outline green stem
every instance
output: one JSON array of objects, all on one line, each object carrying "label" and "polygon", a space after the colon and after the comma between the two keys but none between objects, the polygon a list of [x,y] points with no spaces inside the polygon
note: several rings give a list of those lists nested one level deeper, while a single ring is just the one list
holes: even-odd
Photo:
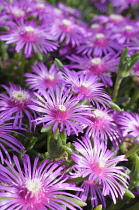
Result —
[{"label": "green stem", "polygon": [[126,159],[127,158],[139,151],[139,143],[135,144],[137,145],[133,145],[135,146],[129,150],[125,155]]},{"label": "green stem", "polygon": [[139,91],[138,87],[136,88],[135,89],[133,95],[129,103],[127,104],[126,109],[130,108],[131,105],[135,102],[136,102],[136,101],[139,97]]},{"label": "green stem", "polygon": [[118,75],[117,76],[115,84],[113,94],[113,98],[112,96],[114,103],[116,101],[119,89],[121,83],[123,79],[124,78]]}]

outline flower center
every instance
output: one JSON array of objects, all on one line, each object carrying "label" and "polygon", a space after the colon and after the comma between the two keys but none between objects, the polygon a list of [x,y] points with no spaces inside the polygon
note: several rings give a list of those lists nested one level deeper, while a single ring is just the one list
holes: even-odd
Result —
[{"label": "flower center", "polygon": [[66,107],[63,105],[59,105],[58,108],[60,111],[65,112],[66,111]]},{"label": "flower center", "polygon": [[25,13],[22,9],[17,8],[13,8],[12,13],[14,15],[18,18],[22,17],[26,14]]},{"label": "flower center", "polygon": [[25,101],[29,99],[30,95],[26,92],[22,90],[18,91],[12,91],[11,95],[11,99],[16,103],[21,103],[21,104],[25,102]]},{"label": "flower center", "polygon": [[36,30],[31,26],[26,26],[25,29],[25,31],[29,33],[32,33]]},{"label": "flower center", "polygon": [[62,22],[64,25],[68,26],[72,24],[72,22],[71,21],[67,19],[63,19]]},{"label": "flower center", "polygon": [[98,24],[92,24],[91,27],[92,29],[96,29],[100,28],[100,25]]},{"label": "flower center", "polygon": [[54,80],[54,76],[53,75],[50,75],[48,76],[49,80],[52,80],[50,81]]},{"label": "flower center", "polygon": [[39,179],[35,178],[31,180],[27,180],[26,182],[26,186],[27,190],[33,194],[38,193],[42,187],[42,184]]},{"label": "flower center", "polygon": [[94,36],[98,39],[102,39],[106,36],[104,34],[100,33],[99,33]]},{"label": "flower center", "polygon": [[110,17],[110,19],[118,21],[122,21],[123,19],[124,18],[120,15],[116,14],[111,14]]},{"label": "flower center", "polygon": [[98,57],[94,58],[91,60],[91,62],[94,66],[95,65],[99,65],[101,61],[102,60]]},{"label": "flower center", "polygon": [[100,118],[101,117],[105,116],[107,114],[105,113],[100,110],[97,109],[95,110],[94,111],[95,116]]},{"label": "flower center", "polygon": [[89,84],[85,82],[81,84],[83,85],[82,86],[86,88],[90,87],[89,86]]},{"label": "flower center", "polygon": [[130,25],[126,25],[128,26],[125,26],[125,30],[128,31],[134,30],[132,29],[134,28]]},{"label": "flower center", "polygon": [[45,8],[45,4],[43,3],[37,3],[36,7],[39,9],[41,9]]}]

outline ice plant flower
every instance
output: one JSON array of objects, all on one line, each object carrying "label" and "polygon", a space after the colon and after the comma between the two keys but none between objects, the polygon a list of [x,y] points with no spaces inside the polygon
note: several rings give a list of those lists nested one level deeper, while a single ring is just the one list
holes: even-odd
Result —
[{"label": "ice plant flower", "polygon": [[79,132],[83,132],[82,128],[79,125],[79,123],[89,125],[89,120],[85,117],[89,115],[88,111],[90,110],[90,106],[88,105],[81,105],[77,102],[79,102],[75,96],[74,98],[71,92],[71,88],[66,88],[63,84],[61,88],[57,86],[54,90],[51,86],[49,89],[49,92],[42,91],[41,96],[37,93],[34,94],[39,98],[33,100],[36,105],[30,105],[30,108],[42,114],[34,121],[38,124],[43,123],[43,126],[46,127],[49,125],[52,125],[52,130],[54,133],[58,127],[61,131],[66,130],[66,132],[68,136],[70,135],[73,130],[77,136]]},{"label": "ice plant flower", "polygon": [[85,56],[81,57],[79,56],[73,55],[71,56],[67,56],[67,58],[73,62],[78,63],[76,64],[72,64],[68,65],[68,68],[72,68],[79,69],[83,70],[83,72],[91,75],[98,75],[101,79],[105,86],[109,86],[108,85],[112,86],[113,84],[111,77],[111,73],[116,71],[116,67],[118,64],[119,59],[117,56],[113,57],[111,55],[107,55],[101,58],[102,57],[97,57]]},{"label": "ice plant flower", "polygon": [[[19,132],[15,131],[15,128],[13,128],[13,123],[9,120],[13,120],[13,119],[10,114],[6,113],[0,113],[0,158],[2,163],[4,163],[4,157],[8,158],[9,162],[10,161],[10,157],[8,153],[8,148],[10,148],[14,151],[18,152],[19,153],[24,150],[24,148],[22,144],[13,136],[12,137],[11,133],[18,133],[19,135]],[[17,126],[16,129],[22,129]]]},{"label": "ice plant flower", "polygon": [[31,129],[33,125],[33,123],[31,122],[36,116],[35,112],[29,108],[29,105],[34,103],[31,100],[33,96],[33,93],[32,93],[27,90],[22,89],[19,85],[17,85],[10,83],[10,87],[5,86],[7,85],[2,85],[3,88],[7,91],[8,95],[0,93],[0,111],[2,111],[4,113],[10,113],[11,115],[15,115],[14,123],[13,126],[16,126],[18,123],[20,128],[22,125],[23,118],[25,115],[28,119],[29,123],[29,128]]},{"label": "ice plant flower", "polygon": [[68,18],[57,18],[52,26],[52,30],[51,31],[52,35],[56,37],[59,41],[60,42],[64,42],[65,40],[65,44],[70,44],[73,46],[71,47],[78,46],[80,44],[83,38],[83,32],[85,32],[84,28],[77,24],[75,20]]},{"label": "ice plant flower", "polygon": [[100,33],[89,33],[88,37],[85,38],[85,39],[80,46],[77,47],[77,51],[78,53],[82,53],[84,55],[93,55],[95,57],[102,57],[103,53],[105,55],[109,53],[115,55],[116,51],[120,50],[120,47],[117,42],[113,40],[113,36],[112,34],[108,32],[108,29],[106,32]]},{"label": "ice plant flower", "polygon": [[117,115],[115,119],[118,125],[119,125],[119,129],[122,131],[122,135],[125,137],[136,138],[136,141],[134,142],[138,142],[139,140],[139,114],[135,113],[129,113],[125,111],[123,111],[123,112]]},{"label": "ice plant flower", "polygon": [[18,21],[22,19],[23,20],[28,19],[26,18],[30,16],[28,15],[31,15],[32,5],[33,7],[33,1],[31,0],[27,0],[29,1],[25,0],[24,1],[22,0],[13,0],[12,2],[8,0],[1,0],[1,4],[4,6],[5,14],[7,14],[8,18],[12,19],[13,20]]},{"label": "ice plant flower", "polygon": [[31,73],[25,73],[24,76],[28,78],[25,81],[30,85],[29,88],[35,90],[39,90],[40,93],[42,89],[45,90],[49,88],[51,86],[55,88],[55,87],[63,82],[64,82],[63,79],[61,72],[58,71],[58,67],[55,67],[54,63],[50,68],[48,71],[48,68],[42,63],[39,62],[32,66],[32,70],[33,74]]},{"label": "ice plant flower", "polygon": [[78,209],[83,210],[78,205],[70,200],[70,198],[74,198],[80,200],[78,197],[66,191],[68,190],[73,191],[77,191],[81,189],[72,184],[65,183],[67,177],[64,173],[62,176],[62,171],[66,166],[60,166],[61,161],[57,162],[51,162],[47,159],[41,164],[38,163],[39,159],[37,156],[32,167],[29,156],[27,154],[22,158],[23,162],[23,168],[21,168],[18,158],[14,155],[13,160],[15,165],[15,169],[12,164],[7,159],[5,162],[8,168],[7,168],[0,164],[0,172],[1,170],[0,177],[1,182],[0,185],[0,197],[6,197],[7,200],[0,202],[0,206],[1,210],[9,210],[7,209],[16,210],[41,210],[45,209],[58,210],[63,210],[63,206],[62,208],[61,204],[69,208],[67,209],[74,210]]},{"label": "ice plant flower", "polygon": [[[73,154],[72,157],[75,163],[74,167],[73,165],[74,172],[70,173],[75,177],[79,177],[86,178],[89,182],[90,184],[92,180],[92,186],[90,186],[90,191],[92,188],[92,194],[93,192],[94,187],[93,183],[97,184],[102,186],[102,190],[101,192],[103,196],[107,195],[111,197],[115,205],[116,201],[116,198],[121,197],[121,200],[122,199],[125,192],[124,188],[128,188],[128,184],[127,180],[128,176],[123,172],[125,168],[121,166],[117,166],[118,163],[122,161],[128,161],[126,160],[124,155],[114,157],[115,153],[107,149],[107,146],[102,141],[100,144],[99,140],[95,141],[94,142],[94,148],[89,138],[87,136],[82,138],[82,140],[79,140],[75,142],[74,143],[75,149],[79,152]],[[84,194],[86,194],[88,186],[84,184]],[[99,190],[97,194],[100,194]]]},{"label": "ice plant flower", "polygon": [[47,53],[56,50],[58,45],[57,43],[50,41],[52,39],[53,41],[53,37],[54,36],[50,35],[49,30],[47,27],[42,24],[43,25],[37,25],[35,21],[28,21],[30,22],[22,23],[13,23],[13,24],[10,29],[7,33],[1,36],[0,39],[6,41],[6,44],[16,43],[16,51],[19,52],[23,49],[26,56],[26,57],[30,57],[31,56],[33,52],[37,52],[38,51],[42,53]]},{"label": "ice plant flower", "polygon": [[69,69],[65,68],[65,73],[63,73],[63,75],[65,78],[65,82],[72,87],[74,93],[78,95],[76,96],[80,99],[78,100],[83,100],[85,99],[90,101],[94,104],[102,104],[103,106],[108,105],[108,103],[111,99],[102,87],[104,86],[103,83],[98,82],[98,76],[94,75],[86,74],[83,73],[85,72],[81,72],[69,71]]},{"label": "ice plant flower", "polygon": [[99,139],[103,141],[106,141],[111,140],[114,147],[117,148],[118,148],[118,143],[121,142],[121,134],[120,130],[116,124],[114,118],[113,114],[111,109],[101,107],[100,109],[99,105],[96,109],[93,109],[92,113],[90,113],[89,119],[91,122],[91,123],[87,129],[86,134],[87,135],[90,137],[92,137],[95,139]]}]

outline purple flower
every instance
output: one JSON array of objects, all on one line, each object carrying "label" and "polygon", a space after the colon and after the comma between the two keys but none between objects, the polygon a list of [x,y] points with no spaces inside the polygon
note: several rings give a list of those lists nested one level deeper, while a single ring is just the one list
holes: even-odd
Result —
[{"label": "purple flower", "polygon": [[82,53],[83,55],[87,54],[88,55],[93,55],[95,57],[100,57],[104,54],[105,55],[109,53],[110,53],[114,55],[118,49],[119,52],[120,48],[120,47],[117,42],[113,40],[113,34],[108,32],[108,30],[102,33],[88,33],[88,38],[87,36],[80,46],[78,46],[77,51],[78,53]]},{"label": "purple flower", "polygon": [[54,39],[53,38],[52,34],[51,36],[49,30],[46,26],[42,25],[37,25],[36,22],[32,21],[29,22],[23,23],[16,23],[18,24],[13,23],[11,26],[11,28],[6,34],[2,35],[1,35],[0,39],[6,41],[6,44],[16,43],[16,51],[19,52],[23,49],[26,56],[27,57],[33,56],[32,55],[32,53],[37,51],[47,53],[56,50],[58,45],[57,43],[50,41],[50,39]]},{"label": "purple flower", "polygon": [[83,72],[91,75],[98,75],[101,79],[105,86],[109,86],[108,85],[112,86],[113,84],[111,77],[111,72],[115,72],[116,70],[116,65],[118,65],[119,59],[117,56],[113,57],[111,55],[107,55],[102,58],[100,57],[96,57],[92,58],[90,55],[89,57],[87,56],[81,57],[74,55],[70,56],[67,56],[68,59],[74,62],[79,63],[77,64],[71,64],[67,66],[70,68],[74,68],[83,70]]},{"label": "purple flower", "polygon": [[15,117],[13,126],[16,126],[19,122],[19,127],[23,126],[22,125],[22,119],[25,115],[28,118],[29,122],[29,128],[31,129],[33,125],[31,121],[32,120],[36,117],[36,115],[34,111],[29,108],[29,105],[34,103],[31,100],[33,96],[34,95],[27,90],[22,89],[19,85],[17,85],[10,83],[10,87],[3,85],[2,86],[7,92],[9,96],[8,96],[4,94],[0,94],[0,111],[2,111],[4,113],[9,113],[12,115],[16,114],[15,115]]},{"label": "purple flower", "polygon": [[24,76],[28,78],[25,80],[30,86],[28,87],[34,90],[39,90],[40,94],[42,89],[46,90],[47,89],[51,86],[54,88],[57,86],[55,85],[61,84],[63,82],[63,78],[61,72],[58,71],[58,67],[55,67],[54,64],[53,64],[48,71],[47,67],[42,63],[37,62],[35,66],[34,64],[32,67],[32,71],[34,74],[29,73],[25,73]]},{"label": "purple flower", "polygon": [[65,76],[65,82],[72,87],[74,93],[78,95],[76,96],[81,100],[85,99],[90,101],[94,104],[99,104],[99,103],[103,105],[104,106],[109,104],[107,103],[111,100],[110,98],[102,87],[103,85],[102,83],[98,82],[98,77],[95,75],[85,74],[82,72],[69,71],[69,69],[65,68],[65,73],[62,74]]},{"label": "purple flower", "polygon": [[4,157],[5,155],[7,159],[8,158],[9,162],[11,160],[7,150],[7,147],[9,147],[14,151],[18,152],[19,153],[24,150],[24,148],[22,144],[13,136],[9,133],[16,133],[20,134],[14,130],[17,129],[22,129],[17,126],[13,128],[13,123],[8,121],[13,119],[10,114],[7,113],[3,114],[5,113],[0,113],[0,158],[2,163],[4,163]]},{"label": "purple flower", "polygon": [[87,111],[90,110],[90,106],[86,105],[79,105],[78,102],[79,102],[76,97],[73,97],[72,93],[70,93],[71,89],[66,89],[64,85],[61,88],[57,86],[54,90],[51,86],[48,93],[44,91],[42,91],[41,96],[39,94],[35,93],[35,95],[39,98],[35,100],[32,100],[37,104],[35,105],[30,105],[30,108],[34,109],[34,110],[39,112],[43,115],[35,120],[37,124],[43,123],[45,128],[49,125],[52,125],[52,130],[54,133],[58,127],[60,131],[65,130],[68,136],[70,135],[73,130],[76,135],[80,132],[84,132],[79,124],[84,124],[88,125],[89,121],[86,116],[89,115]]},{"label": "purple flower", "polygon": [[[116,198],[121,197],[122,200],[125,190],[123,189],[128,187],[128,183],[126,179],[129,178],[123,171],[125,167],[119,166],[116,165],[121,161],[128,161],[126,160],[124,155],[113,157],[115,153],[107,149],[106,145],[102,141],[100,144],[99,140],[95,141],[94,143],[94,147],[92,147],[92,144],[89,138],[83,136],[82,140],[78,140],[78,141],[74,143],[75,149],[79,152],[73,154],[72,157],[75,163],[74,167],[73,168],[75,172],[70,176],[76,177],[80,177],[85,178],[91,183],[92,180],[92,186],[90,185],[90,190],[93,197],[94,187],[93,183],[97,184],[103,187],[102,188],[101,194],[102,192],[101,200],[103,200],[103,196],[109,195],[112,199],[115,205],[116,201]],[[86,196],[87,191],[88,187],[85,183],[84,188],[84,195]],[[98,194],[100,194],[100,191],[98,191]],[[81,195],[82,195],[83,198],[83,192]]]},{"label": "purple flower", "polygon": [[52,26],[52,30],[51,31],[52,35],[56,37],[59,41],[60,42],[64,42],[64,40],[66,45],[71,44],[72,46],[73,47],[79,45],[83,39],[83,34],[85,31],[85,29],[76,23],[76,20],[72,18],[73,19],[67,18],[63,18],[57,18]]},{"label": "purple flower", "polygon": [[23,19],[21,20],[28,19],[26,18],[30,16],[28,15],[31,15],[31,9],[33,5],[33,4],[32,0],[27,0],[29,1],[25,0],[24,1],[22,0],[13,0],[12,2],[8,0],[2,0],[1,3],[4,7],[5,12],[10,19],[15,20],[17,21]]},{"label": "purple flower", "polygon": [[89,137],[93,137],[95,139],[99,139],[103,141],[105,140],[106,141],[111,140],[115,148],[118,148],[118,142],[121,142],[121,133],[118,127],[115,122],[114,117],[112,113],[112,110],[101,107],[103,108],[98,107],[91,112],[93,113],[90,113],[89,119],[91,122],[91,123],[88,127],[86,133]]},{"label": "purple flower", "polygon": [[121,130],[124,137],[136,138],[136,141],[134,142],[138,142],[139,140],[139,114],[135,113],[129,113],[125,111],[117,115],[115,119],[116,119],[117,123],[119,126],[120,130]]},{"label": "purple flower", "polygon": [[83,209],[69,199],[74,198],[80,200],[77,196],[70,194],[72,193],[65,192],[65,190],[77,191],[81,189],[72,184],[64,183],[68,177],[64,174],[62,172],[65,166],[60,166],[61,161],[57,162],[49,162],[49,160],[46,160],[42,163],[38,165],[38,157],[35,158],[33,166],[31,164],[29,156],[26,155],[22,158],[23,162],[23,168],[22,170],[18,159],[15,155],[13,158],[14,162],[16,168],[12,167],[14,166],[6,160],[7,168],[0,164],[0,178],[2,182],[0,186],[0,197],[6,197],[7,200],[0,202],[0,209],[8,209],[15,210],[20,209],[25,210],[37,210],[41,209],[42,210],[46,209],[57,210],[63,210],[63,207],[61,205],[68,207],[68,209],[73,210],[78,209],[82,210]]}]

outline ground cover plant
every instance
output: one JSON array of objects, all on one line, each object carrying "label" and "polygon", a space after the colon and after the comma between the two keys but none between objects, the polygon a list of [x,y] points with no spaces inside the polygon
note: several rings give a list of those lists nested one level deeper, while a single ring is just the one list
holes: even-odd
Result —
[{"label": "ground cover plant", "polygon": [[61,1],[51,0],[47,1],[37,0],[0,0],[0,210],[117,210],[139,210],[139,114],[138,110],[139,94],[139,0],[74,0]]}]

